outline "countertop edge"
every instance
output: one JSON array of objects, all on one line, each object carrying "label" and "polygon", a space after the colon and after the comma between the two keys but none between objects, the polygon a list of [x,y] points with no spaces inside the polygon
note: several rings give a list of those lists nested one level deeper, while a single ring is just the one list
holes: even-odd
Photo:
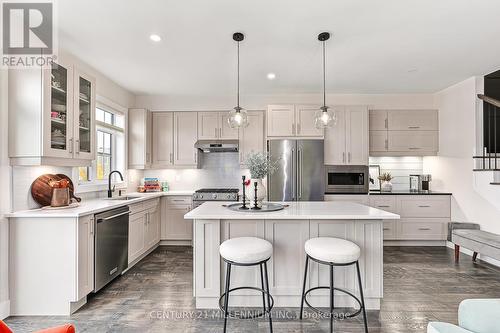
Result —
[{"label": "countertop edge", "polygon": [[[122,201],[117,200],[113,204],[109,203],[104,207],[89,208],[88,210],[75,212],[74,210],[82,209],[79,206],[68,210],[63,209],[59,210],[43,210],[40,208],[20,211],[3,214],[3,217],[8,218],[76,218],[98,213],[117,208],[165,196],[190,196],[195,192],[194,191],[185,190],[187,191],[152,192],[148,193],[131,192],[126,195],[139,197],[130,200]],[[100,198],[87,201],[87,202],[98,201],[108,202],[113,201],[105,198]]]}]

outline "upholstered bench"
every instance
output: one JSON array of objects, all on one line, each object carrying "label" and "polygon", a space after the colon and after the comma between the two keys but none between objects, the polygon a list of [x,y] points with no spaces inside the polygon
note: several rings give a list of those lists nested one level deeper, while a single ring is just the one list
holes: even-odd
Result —
[{"label": "upholstered bench", "polygon": [[459,261],[460,246],[462,246],[473,251],[473,261],[475,261],[478,253],[480,253],[495,259],[500,260],[500,235],[480,230],[456,229],[452,231],[452,241],[455,245],[455,261]]}]

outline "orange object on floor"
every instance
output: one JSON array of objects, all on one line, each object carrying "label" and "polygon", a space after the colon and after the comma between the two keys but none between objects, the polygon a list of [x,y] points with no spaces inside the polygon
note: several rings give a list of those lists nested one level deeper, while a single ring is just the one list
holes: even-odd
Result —
[{"label": "orange object on floor", "polygon": [[[66,325],[41,330],[33,333],[75,333],[75,329],[74,326],[70,324],[66,324]],[[0,321],[0,333],[13,333],[11,329],[1,320]]]}]

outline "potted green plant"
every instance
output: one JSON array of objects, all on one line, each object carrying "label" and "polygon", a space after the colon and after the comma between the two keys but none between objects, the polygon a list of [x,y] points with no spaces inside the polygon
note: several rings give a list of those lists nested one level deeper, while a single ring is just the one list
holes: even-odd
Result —
[{"label": "potted green plant", "polygon": [[278,161],[273,162],[268,154],[260,152],[250,152],[246,157],[244,165],[249,169],[251,181],[250,180],[248,191],[248,198],[252,204],[255,200],[255,183],[257,183],[257,204],[260,208],[262,202],[266,196],[266,189],[262,181],[268,174],[272,174],[278,167]]},{"label": "potted green plant", "polygon": [[388,172],[386,173],[382,173],[378,178],[381,182],[381,191],[384,192],[391,192],[392,190],[392,185],[391,180],[393,179],[392,175]]}]

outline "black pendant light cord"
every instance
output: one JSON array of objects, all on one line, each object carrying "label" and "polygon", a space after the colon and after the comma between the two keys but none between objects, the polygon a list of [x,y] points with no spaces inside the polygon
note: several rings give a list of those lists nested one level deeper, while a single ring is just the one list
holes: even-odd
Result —
[{"label": "black pendant light cord", "polygon": [[238,107],[237,112],[239,112],[240,104],[240,53],[239,51],[240,43],[238,40],[237,45],[237,109]]},{"label": "black pendant light cord", "polygon": [[326,62],[325,57],[326,59],[325,50],[325,41],[321,42],[323,43],[323,89],[324,87],[323,96],[323,106],[325,107],[324,111],[326,111],[326,66]]}]

